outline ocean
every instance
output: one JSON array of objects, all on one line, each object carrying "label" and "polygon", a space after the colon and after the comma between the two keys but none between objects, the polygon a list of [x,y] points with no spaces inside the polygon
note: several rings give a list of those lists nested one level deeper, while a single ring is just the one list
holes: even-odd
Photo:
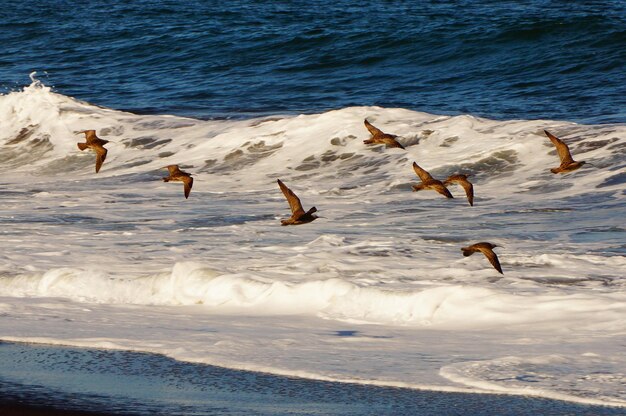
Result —
[{"label": "ocean", "polygon": [[[562,2],[331,2],[181,1],[89,2],[78,7],[61,0],[36,3],[8,2],[0,13],[0,126],[0,340],[161,354],[180,362],[328,382],[439,392],[532,396],[591,406],[626,407],[626,187],[626,3],[617,1]],[[411,163],[416,162],[439,180],[456,173],[470,174],[476,197],[470,207],[461,186],[451,186],[452,200],[431,191],[411,192],[418,180]],[[291,214],[277,178],[297,193],[305,209],[317,207],[320,218],[309,224],[282,228],[280,221]],[[560,160],[544,129],[567,142],[574,159],[589,162],[571,174],[552,175]],[[108,154],[99,174],[94,172],[95,154],[76,147],[90,128],[107,141]],[[365,119],[398,139],[405,149],[366,145]],[[493,242],[504,273],[500,275],[480,252],[464,258],[460,248],[481,241]],[[184,199],[182,183],[161,181],[172,163],[194,176],[190,199]],[[0,384],[13,380],[0,369]]]}]

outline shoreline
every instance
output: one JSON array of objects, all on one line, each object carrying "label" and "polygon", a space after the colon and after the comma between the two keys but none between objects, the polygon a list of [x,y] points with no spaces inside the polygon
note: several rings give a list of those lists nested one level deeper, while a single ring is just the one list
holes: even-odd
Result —
[{"label": "shoreline", "polygon": [[623,414],[623,408],[582,404],[528,396],[473,393],[453,393],[313,380],[221,368],[209,365],[180,362],[157,354],[9,342],[1,341],[0,346],[0,411],[8,415],[32,415],[97,416],[101,415],[196,414],[218,415],[245,414],[275,415],[282,414],[347,414],[354,415],[377,414],[419,414],[423,415],[460,414],[488,415],[496,413],[500,415],[550,414],[555,415],[579,414],[612,415]]}]

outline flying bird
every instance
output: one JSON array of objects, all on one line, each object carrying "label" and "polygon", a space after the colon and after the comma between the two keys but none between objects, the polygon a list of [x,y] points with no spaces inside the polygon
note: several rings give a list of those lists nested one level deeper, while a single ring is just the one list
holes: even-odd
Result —
[{"label": "flying bird", "polygon": [[276,180],[281,190],[289,203],[292,213],[291,217],[281,221],[281,225],[285,226],[288,225],[297,225],[312,222],[319,217],[314,214],[317,210],[316,207],[312,207],[306,212],[304,211],[300,200],[291,189],[290,189],[279,179]]},{"label": "flying bird", "polygon": [[365,126],[368,130],[372,136],[370,139],[364,141],[365,144],[384,144],[388,147],[393,148],[398,148],[405,149],[396,139],[397,135],[388,134],[383,132],[379,129],[375,127],[365,119],[364,122]]},{"label": "flying bird", "polygon": [[585,161],[574,161],[572,157],[569,149],[567,145],[561,140],[546,130],[543,131],[555,146],[560,159],[561,163],[559,167],[550,169],[551,172],[555,174],[560,173],[567,173],[576,170],[586,163]]},{"label": "flying bird", "polygon": [[183,182],[184,186],[184,193],[186,200],[189,196],[190,192],[193,185],[193,179],[189,173],[180,170],[178,165],[170,165],[166,166],[169,172],[169,176],[162,178],[164,182],[174,181],[178,181]]},{"label": "flying bird", "polygon": [[96,154],[96,161],[95,170],[97,174],[105,160],[107,153],[107,149],[103,146],[110,141],[102,139],[96,136],[96,130],[86,130],[76,133],[78,134],[85,133],[86,143],[77,143],[78,148],[82,151],[88,148],[92,149]]},{"label": "flying bird", "polygon": [[443,183],[446,187],[452,184],[457,183],[462,186],[465,191],[470,206],[473,206],[474,193],[473,188],[473,184],[467,179],[469,175],[463,174],[456,174],[448,177]]},{"label": "flying bird", "polygon": [[425,170],[420,167],[413,161],[413,168],[418,177],[421,179],[421,183],[417,185],[413,185],[412,187],[415,192],[422,190],[429,189],[434,190],[448,198],[454,198],[444,184],[440,181],[435,179]]},{"label": "flying bird", "polygon": [[475,244],[474,244],[467,247],[461,248],[464,256],[469,256],[476,252],[480,252],[484,254],[495,269],[501,274],[503,273],[500,263],[496,254],[494,253],[493,248],[498,247],[497,245],[487,242],[480,242]]}]

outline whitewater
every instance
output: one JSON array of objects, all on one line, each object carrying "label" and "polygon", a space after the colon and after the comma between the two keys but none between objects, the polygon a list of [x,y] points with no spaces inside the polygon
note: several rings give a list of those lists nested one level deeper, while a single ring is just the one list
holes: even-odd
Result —
[{"label": "whitewater", "polygon": [[[626,156],[626,124],[586,125],[554,120],[492,120],[466,115],[435,115],[398,108],[350,107],[318,114],[281,114],[250,119],[201,120],[167,115],[140,115],[101,107],[56,93],[33,77],[32,85],[0,96],[0,340],[153,352],[184,361],[325,380],[448,391],[534,395],[583,403],[626,406]],[[455,198],[450,201],[433,192],[410,192],[417,179],[411,167],[413,160],[441,180],[454,173],[471,173],[475,188],[475,205],[470,208],[461,187],[450,187]],[[320,219],[298,227],[280,227],[280,219],[290,217],[289,206],[275,183],[278,177],[297,193],[306,209],[316,205]],[[574,159],[592,163],[568,175],[554,175],[548,171],[560,162],[543,129],[548,129],[569,144]],[[85,129],[95,129],[100,137],[110,141],[108,156],[99,174],[94,174],[94,154],[75,147]],[[365,118],[386,132],[397,134],[406,150],[363,145],[369,134],[362,124]],[[505,275],[499,275],[479,253],[465,259],[459,248],[480,241],[494,242]],[[181,184],[160,181],[171,163],[195,175],[190,199],[184,200]]]}]

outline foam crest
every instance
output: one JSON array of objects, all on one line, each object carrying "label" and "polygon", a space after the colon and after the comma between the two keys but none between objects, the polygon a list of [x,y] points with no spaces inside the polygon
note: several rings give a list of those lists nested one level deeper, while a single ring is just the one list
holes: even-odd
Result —
[{"label": "foam crest", "polygon": [[241,313],[264,315],[280,315],[301,314],[319,316],[329,319],[355,322],[393,325],[430,326],[441,328],[480,328],[506,324],[553,324],[557,322],[577,322],[578,326],[600,324],[606,328],[617,326],[626,310],[626,300],[622,294],[526,295],[507,294],[494,289],[451,284],[417,290],[390,290],[380,286],[360,285],[340,279],[310,280],[299,282],[267,279],[247,273],[230,274],[217,272],[200,263],[176,263],[170,273],[140,277],[114,278],[101,271],[71,269],[67,268],[50,270],[42,275],[23,275],[3,278],[0,282],[0,295],[51,297],[62,297],[83,302],[115,304],[158,305],[185,305],[202,304],[213,313]]},{"label": "foam crest", "polygon": [[[375,107],[351,107],[320,114],[270,117],[248,120],[198,120],[169,116],[142,116],[94,106],[53,92],[35,79],[32,84],[19,91],[0,96],[0,120],[5,127],[0,135],[0,144],[5,152],[3,166],[34,174],[66,174],[68,170],[84,174],[92,172],[93,156],[76,150],[77,132],[87,129],[96,129],[101,137],[111,141],[109,155],[100,177],[150,172],[170,163],[182,163],[202,179],[221,178],[215,185],[232,188],[234,183],[244,181],[253,187],[265,186],[276,176],[323,181],[331,191],[372,185],[382,191],[408,187],[416,178],[410,167],[414,160],[438,178],[462,171],[471,174],[489,190],[502,190],[512,186],[526,197],[547,192],[570,194],[601,187],[608,191],[617,190],[625,181],[619,170],[623,163],[626,127],[622,125],[587,126],[570,123],[536,120],[495,121],[469,116],[439,116],[402,109],[386,109]],[[576,159],[592,161],[597,167],[585,167],[586,174],[576,176],[577,187],[573,187],[573,178],[565,176],[556,181],[548,169],[559,164],[553,147],[542,131],[546,127],[568,142]],[[365,146],[362,141],[370,136],[362,124],[365,118],[386,131],[399,136],[407,151]]]},{"label": "foam crest", "polygon": [[609,403],[618,406],[626,406],[626,401],[620,398],[623,394],[623,384],[626,374],[619,371],[620,360],[614,358],[593,353],[566,356],[557,354],[531,357],[508,356],[492,360],[464,362],[447,366],[441,369],[440,374],[453,381],[472,387],[512,394],[529,394],[561,400],[603,405]]}]

